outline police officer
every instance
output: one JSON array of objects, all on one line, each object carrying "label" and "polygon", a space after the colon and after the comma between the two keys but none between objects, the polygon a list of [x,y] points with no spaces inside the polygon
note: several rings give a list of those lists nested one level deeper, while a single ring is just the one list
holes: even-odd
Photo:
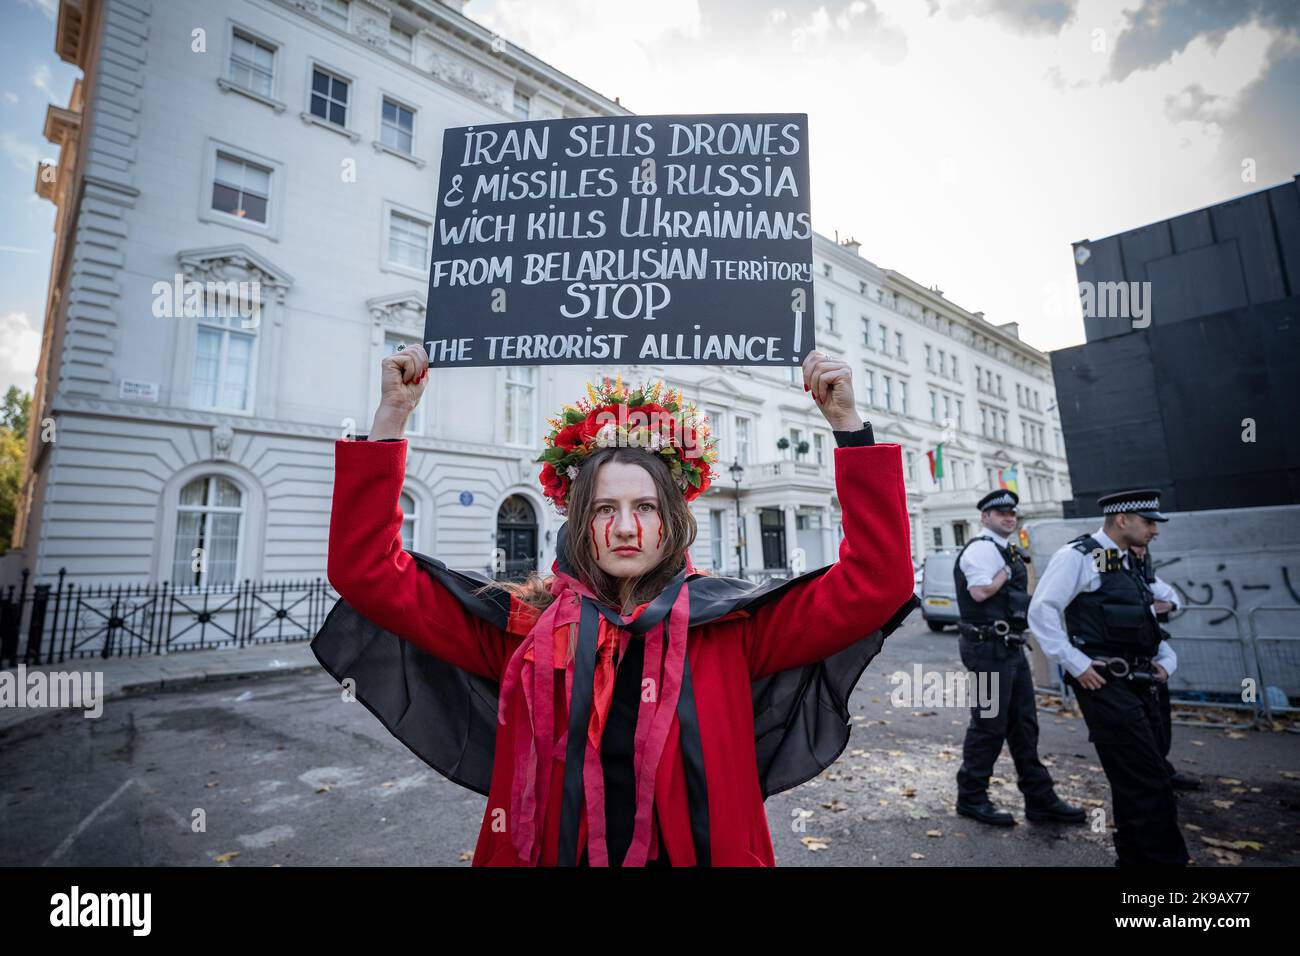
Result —
[{"label": "police officer", "polygon": [[[1168,759],[1172,737],[1172,724],[1171,701],[1167,680],[1157,684],[1161,722],[1162,736],[1159,741],[1165,766],[1170,776],[1171,783],[1176,790],[1200,790],[1201,782],[1197,777],[1178,771]],[[1130,551],[1140,562],[1144,577],[1150,586],[1155,597],[1154,608],[1159,626],[1168,623],[1170,612],[1181,609],[1181,603],[1175,590],[1156,575],[1149,549],[1135,544]],[[1159,627],[1162,640],[1169,640],[1170,636],[1164,628]]]},{"label": "police officer", "polygon": [[1176,666],[1176,654],[1160,636],[1154,608],[1155,596],[1130,548],[1149,545],[1162,521],[1157,490],[1142,489],[1105,496],[1097,500],[1104,517],[1101,529],[1071,541],[1055,553],[1036,588],[1029,609],[1029,623],[1044,653],[1067,671],[1065,679],[1076,694],[1093,743],[1111,787],[1116,830],[1114,838],[1118,865],[1145,864],[1185,865],[1190,860],[1178,824],[1173,788],[1161,754],[1158,684],[1165,682]]},{"label": "police officer", "polygon": [[1063,802],[1055,793],[1051,776],[1037,754],[1038,728],[1032,674],[1023,648],[1028,604],[1026,556],[1009,538],[1016,528],[1018,494],[1002,488],[984,496],[977,505],[981,512],[982,531],[963,547],[953,568],[959,612],[959,647],[962,661],[972,673],[974,687],[986,686],[996,691],[996,712],[986,705],[993,701],[976,701],[964,741],[962,764],[957,774],[958,792],[956,813],[990,825],[1011,826],[1017,822],[1011,814],[992,805],[987,793],[988,781],[1004,741],[1009,745],[1029,820],[1081,823],[1087,819],[1084,809]]}]

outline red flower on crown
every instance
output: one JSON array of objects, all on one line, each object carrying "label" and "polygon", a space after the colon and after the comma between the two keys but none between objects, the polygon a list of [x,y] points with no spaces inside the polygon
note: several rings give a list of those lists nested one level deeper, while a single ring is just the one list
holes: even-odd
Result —
[{"label": "red flower on crown", "polygon": [[544,463],[538,478],[543,490],[560,514],[567,514],[567,498],[583,460],[602,447],[637,447],[662,456],[687,501],[691,501],[708,488],[714,476],[711,467],[718,457],[715,440],[711,436],[708,420],[692,403],[684,403],[681,391],[665,389],[662,382],[644,385],[633,391],[623,384],[620,375],[612,381],[607,375],[598,387],[587,384],[587,397],[574,405],[566,405],[559,416],[548,421],[553,429],[546,439],[546,447],[537,460]]}]

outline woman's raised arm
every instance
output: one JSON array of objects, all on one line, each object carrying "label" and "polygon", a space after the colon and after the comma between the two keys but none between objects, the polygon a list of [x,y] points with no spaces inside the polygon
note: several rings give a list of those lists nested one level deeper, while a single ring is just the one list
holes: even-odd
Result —
[{"label": "woman's raised arm", "polygon": [[[855,447],[837,447],[834,452],[835,481],[842,514],[844,535],[836,563],[823,574],[789,588],[783,595],[760,607],[744,622],[743,639],[752,679],[817,661],[835,654],[884,625],[913,593],[913,571],[900,445],[872,444]],[[865,428],[854,402],[851,367],[814,350],[804,361],[805,384],[839,439]]]},{"label": "woman's raised arm", "polygon": [[328,580],[341,596],[364,617],[444,661],[485,677],[499,678],[509,657],[506,633],[465,610],[452,594],[422,570],[402,548],[400,496],[405,475],[407,441],[381,441],[402,436],[406,420],[423,393],[428,367],[424,349],[416,346],[383,360],[383,395],[368,441],[337,440],[334,485],[328,555]]}]

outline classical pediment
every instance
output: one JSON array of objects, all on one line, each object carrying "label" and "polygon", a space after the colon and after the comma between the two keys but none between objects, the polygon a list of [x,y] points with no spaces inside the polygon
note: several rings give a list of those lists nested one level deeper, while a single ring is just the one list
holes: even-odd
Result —
[{"label": "classical pediment", "polygon": [[289,274],[242,243],[223,246],[195,249],[178,252],[177,259],[186,281],[211,282],[258,282],[262,287],[272,289],[278,301],[283,302],[285,294],[295,281]]},{"label": "classical pediment", "polygon": [[423,292],[412,290],[405,292],[375,297],[367,300],[366,305],[374,322],[406,330],[422,336],[425,327],[426,309],[426,298]]},{"label": "classical pediment", "polygon": [[915,432],[899,422],[890,421],[880,424],[872,421],[872,433],[878,439],[886,439],[901,444],[905,441],[916,443],[922,441],[923,437],[919,432]]}]

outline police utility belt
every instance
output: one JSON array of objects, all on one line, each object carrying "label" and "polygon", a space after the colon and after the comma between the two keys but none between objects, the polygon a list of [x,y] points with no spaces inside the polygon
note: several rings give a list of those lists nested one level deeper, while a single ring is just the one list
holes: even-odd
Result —
[{"label": "police utility belt", "polygon": [[990,640],[1000,640],[1009,647],[1016,647],[1023,646],[1027,640],[1022,633],[1023,627],[1014,629],[1012,624],[1004,620],[1000,620],[992,623],[975,625],[963,622],[958,625],[959,633],[968,639],[979,642]]},{"label": "police utility belt", "polygon": [[1133,654],[1126,654],[1113,656],[1089,651],[1083,640],[1075,635],[1069,639],[1073,645],[1088,654],[1092,660],[1105,665],[1103,672],[1107,677],[1130,680],[1138,683],[1151,684],[1157,681],[1154,665],[1154,659],[1148,656]]}]

